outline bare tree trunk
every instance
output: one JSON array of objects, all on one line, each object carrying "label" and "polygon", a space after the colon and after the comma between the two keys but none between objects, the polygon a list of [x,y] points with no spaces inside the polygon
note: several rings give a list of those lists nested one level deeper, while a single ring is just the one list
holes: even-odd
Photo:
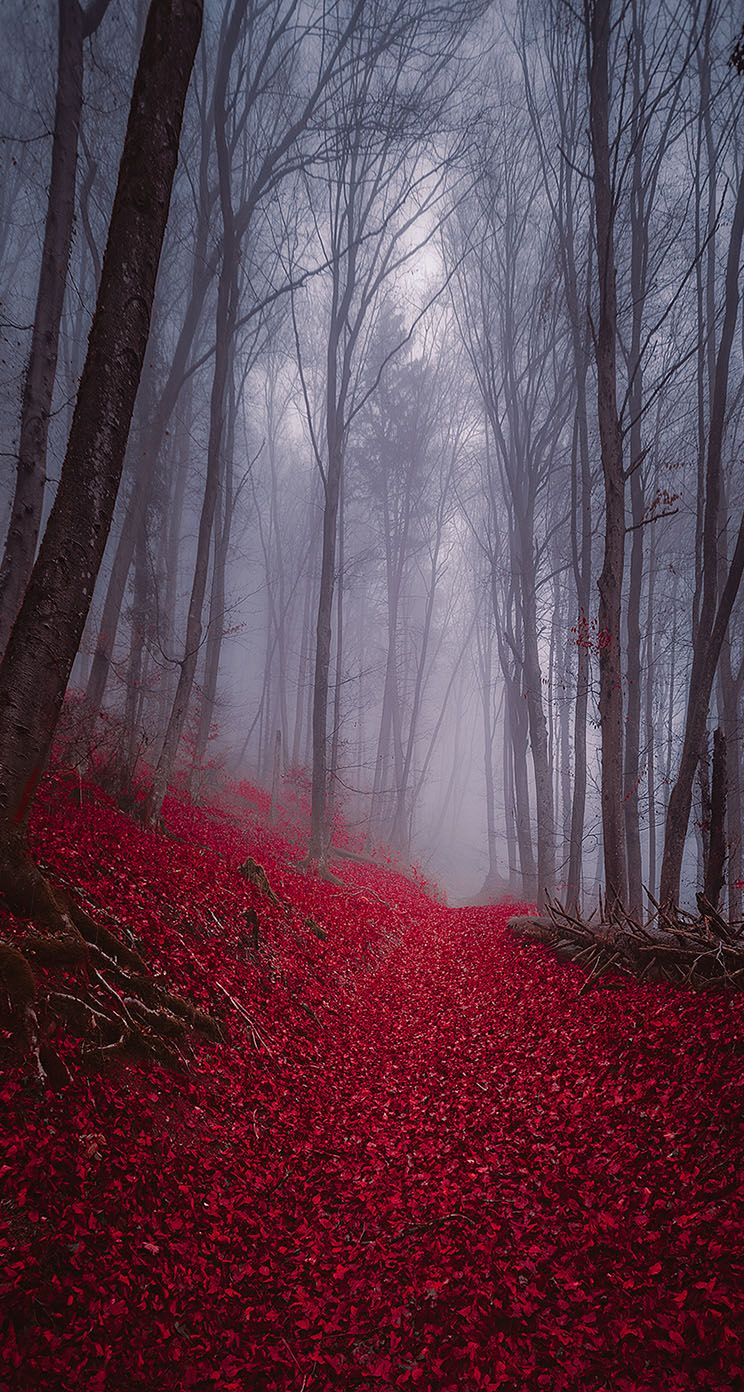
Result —
[{"label": "bare tree trunk", "polygon": [[656,542],[654,538],[651,547],[647,596],[645,664],[646,668],[645,713],[646,753],[648,776],[648,866],[646,884],[652,896],[656,899],[657,857],[656,814],[656,736],[654,720],[655,656],[654,606],[656,575]]},{"label": "bare tree trunk", "polygon": [[508,872],[510,887],[516,886],[517,862],[517,852],[513,766],[513,748],[509,724],[509,708],[506,693],[502,709],[502,745],[503,767],[503,786],[505,813],[505,833],[507,850]]},{"label": "bare tree trunk", "polygon": [[725,735],[719,727],[714,731],[711,788],[711,808],[708,856],[705,871],[703,892],[707,903],[714,911],[718,908],[724,881],[726,849],[727,753]]},{"label": "bare tree trunk", "polygon": [[744,518],[720,600],[716,606],[718,592],[720,504],[722,481],[721,461],[725,426],[730,361],[740,301],[739,267],[744,229],[744,175],[741,171],[730,236],[726,270],[724,311],[720,342],[716,358],[713,394],[710,413],[703,540],[703,579],[700,617],[691,670],[683,747],[677,779],[671,794],[667,813],[660,893],[663,904],[676,904],[679,898],[681,871],[690,813],[694,776],[705,730],[713,680],[730,614],[738,591],[744,559]]},{"label": "bare tree trunk", "polygon": [[[415,683],[401,777],[396,792],[396,801],[392,835],[393,845],[408,852],[409,845],[405,830],[407,821],[406,811],[410,776],[422,702],[426,669],[439,570],[439,561],[443,524],[443,509],[440,502],[435,539],[432,555],[420,651],[417,664]],[[488,645],[489,691],[490,682],[492,635],[489,627]],[[487,757],[492,762],[492,752],[489,745]],[[491,785],[491,802],[493,805],[493,785]]]},{"label": "bare tree trunk", "polygon": [[[587,779],[587,724],[589,689],[591,680],[588,635],[590,604],[592,556],[591,505],[591,474],[589,454],[587,395],[588,344],[580,328],[578,297],[574,292],[571,297],[573,358],[576,377],[576,410],[575,435],[572,453],[571,492],[572,498],[571,546],[577,602],[576,630],[577,650],[576,701],[574,720],[574,789],[571,812],[570,843],[567,896],[569,910],[576,913],[580,902]],[[572,246],[568,248],[569,264],[569,283],[575,290],[576,280]],[[577,535],[577,517],[581,523]]]},{"label": "bare tree trunk", "polygon": [[[694,654],[688,697],[683,747],[676,781],[670,795],[666,820],[660,891],[661,902],[666,905],[678,904],[682,863],[691,807],[693,784],[704,737],[711,692],[723,640],[744,571],[744,516],[740,525],[735,549],[710,636],[705,643],[699,643]],[[701,637],[705,631],[701,624]]]},{"label": "bare tree trunk", "polygon": [[523,644],[524,658],[523,673],[535,783],[537,831],[537,907],[544,907],[547,894],[554,892],[555,870],[555,834],[552,772],[548,756],[547,729],[542,697],[542,677],[538,652],[535,579],[531,565],[526,565],[522,556],[522,578]]},{"label": "bare tree trunk", "polygon": [[33,567],[41,522],[45,484],[48,432],[58,357],[60,331],[73,229],[79,130],[83,99],[83,44],[101,22],[111,0],[94,0],[86,13],[77,0],[58,0],[58,67],[50,183],[35,313],[21,407],[19,443],[15,489],[0,573],[0,656],[4,652],[14,620],[19,611]]},{"label": "bare tree trunk", "polygon": [[172,702],[173,692],[172,671],[167,655],[175,649],[177,634],[177,605],[180,545],[189,457],[189,439],[192,415],[191,391],[187,389],[181,414],[177,418],[173,445],[172,466],[168,473],[173,475],[172,490],[167,499],[167,528],[163,558],[165,570],[162,605],[158,609],[156,638],[161,654],[161,665],[158,686],[155,726],[156,740],[154,758],[159,753],[162,732],[166,729],[168,711]]},{"label": "bare tree trunk", "polygon": [[132,414],[149,333],[151,310],[177,159],[184,103],[203,20],[200,0],[152,0],[135,81],[97,302],[60,483],[38,557],[0,669],[0,815],[2,819],[2,883],[10,904],[21,912],[49,918],[56,927],[70,927],[47,886],[25,857],[25,828],[29,809],[49,752],[73,661],[80,641],[113,514]]},{"label": "bare tree trunk", "polygon": [[514,783],[517,840],[522,880],[522,892],[528,900],[535,899],[537,892],[537,868],[534,856],[531,824],[527,752],[528,723],[523,700],[515,686],[512,691],[510,727],[512,746],[512,767]]},{"label": "bare tree trunk", "polygon": [[479,683],[483,722],[484,758],[488,867],[481,895],[487,899],[491,897],[498,879],[498,865],[495,808],[495,789],[493,759],[493,728],[492,655],[493,640],[491,624],[486,620],[485,631],[483,635],[476,629],[478,643]]},{"label": "bare tree trunk", "polygon": [[310,632],[311,628],[312,580],[312,570],[308,569],[302,615],[302,625],[300,639],[300,649],[297,674],[297,681],[292,748],[292,765],[296,767],[300,761],[302,746],[304,699],[306,690]]},{"label": "bare tree trunk", "polygon": [[613,0],[593,0],[590,21],[590,116],[599,295],[599,321],[596,339],[599,431],[605,492],[605,526],[603,567],[599,580],[599,656],[600,684],[599,707],[602,738],[601,795],[606,899],[609,906],[625,902],[627,886],[625,838],[623,811],[623,706],[621,652],[621,617],[625,538],[625,484],[622,439],[617,403],[616,345],[617,327],[616,275],[614,245],[614,201],[610,163],[609,120],[609,43]]},{"label": "bare tree trunk", "polygon": [[328,835],[327,811],[328,797],[328,700],[336,555],[338,507],[343,459],[343,438],[338,420],[335,396],[335,373],[329,372],[328,396],[329,404],[327,423],[328,457],[325,492],[319,598],[316,628],[316,648],[312,716],[312,761],[311,822],[308,858],[321,864],[325,863]]},{"label": "bare tree trunk", "polygon": [[732,923],[740,921],[742,916],[742,804],[740,742],[739,731],[739,702],[744,663],[736,675],[732,672],[730,633],[726,632],[719,667],[719,707],[721,711],[727,750],[727,776],[728,908],[729,918]]},{"label": "bare tree trunk", "polygon": [[198,529],[195,565],[187,617],[184,652],[180,665],[178,680],[163,742],[145,808],[145,818],[149,825],[159,821],[167,788],[172,777],[191,697],[203,634],[203,614],[209,568],[210,550],[222,473],[227,391],[235,336],[240,246],[232,203],[230,156],[227,129],[227,90],[231,63],[243,14],[243,7],[236,5],[228,19],[215,80],[214,108],[219,192],[222,221],[222,249],[217,291],[214,367],[211,391],[206,476]]},{"label": "bare tree trunk", "polygon": [[224,454],[224,474],[221,491],[222,503],[214,533],[213,559],[203,685],[190,779],[191,798],[195,800],[199,794],[199,781],[207,751],[215,714],[221,652],[225,629],[226,595],[226,573],[234,510],[233,459],[237,403],[233,389],[228,406],[229,416]]},{"label": "bare tree trunk", "polygon": [[235,317],[234,294],[235,283],[234,266],[226,257],[219,280],[215,346],[215,364],[211,395],[207,471],[198,531],[195,565],[186,626],[184,654],[181,660],[178,680],[166,731],[145,809],[146,820],[151,825],[159,820],[166,791],[172,776],[191,696],[203,634],[203,613],[209,569],[210,548],[220,484],[224,427],[225,398]]},{"label": "bare tree trunk", "polygon": [[132,562],[138,527],[146,508],[153,472],[173,412],[186,377],[188,358],[198,325],[210,277],[197,257],[198,273],[195,277],[188,309],[183,323],[160,402],[153,413],[140,465],[136,471],[115,551],[99,626],[90,676],[86,693],[88,718],[92,723],[100,711],[105,693],[127,581]]},{"label": "bare tree trunk", "polygon": [[282,747],[282,734],[281,729],[277,728],[274,738],[271,789],[270,822],[275,824],[278,813],[278,798],[281,775]]},{"label": "bare tree trunk", "polygon": [[568,698],[568,690],[571,673],[569,657],[570,649],[561,630],[570,611],[570,582],[567,578],[565,593],[565,606],[555,613],[556,640],[559,646],[559,654],[557,678],[560,694],[558,740],[560,779],[559,787],[561,815],[560,822],[562,837],[560,873],[561,889],[565,889],[567,871],[570,859],[572,796],[570,716],[570,704]]},{"label": "bare tree trunk", "polygon": [[677,694],[676,687],[677,665],[677,585],[675,580],[672,593],[672,606],[673,612],[669,662],[669,687],[667,713],[665,763],[664,784],[665,788],[664,803],[664,813],[666,818],[672,785],[673,742],[674,730],[675,703]]},{"label": "bare tree trunk", "polygon": [[141,697],[145,671],[148,583],[146,531],[146,520],[142,519],[135,549],[134,584],[130,622],[130,642],[121,750],[119,756],[119,778],[118,797],[123,801],[131,797],[134,791],[138,750],[138,712],[142,707]]},{"label": "bare tree trunk", "polygon": [[642,470],[643,456],[641,418],[643,393],[642,328],[646,295],[647,235],[647,212],[643,179],[643,163],[646,128],[645,109],[641,84],[641,38],[637,13],[633,11],[633,114],[631,122],[631,139],[634,151],[631,196],[631,258],[630,281],[632,309],[631,339],[627,362],[630,420],[630,480],[632,535],[626,615],[626,662],[627,696],[624,751],[624,808],[628,887],[627,906],[633,918],[640,921],[643,911],[642,881],[643,877],[639,811],[641,697],[641,605],[642,595],[645,503]]},{"label": "bare tree trunk", "polygon": [[340,742],[343,663],[344,585],[345,547],[343,474],[340,485],[338,530],[338,578],[336,594],[336,642],[333,717],[329,779],[329,822],[332,826],[333,812],[336,800]]}]

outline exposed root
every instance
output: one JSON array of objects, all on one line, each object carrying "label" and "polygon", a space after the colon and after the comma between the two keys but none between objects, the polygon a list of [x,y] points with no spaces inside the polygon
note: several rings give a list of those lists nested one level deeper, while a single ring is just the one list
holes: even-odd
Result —
[{"label": "exposed root", "polygon": [[542,942],[551,947],[560,961],[573,961],[589,974],[579,993],[584,994],[605,974],[613,970],[643,981],[668,982],[696,989],[721,989],[736,991],[744,990],[744,939],[739,925],[731,926],[698,895],[699,917],[681,910],[665,911],[654,901],[655,913],[645,924],[637,923],[619,906],[610,915],[601,904],[597,919],[582,920],[570,913],[556,900],[549,900],[547,913],[541,917],[519,916],[509,919],[508,928],[518,936]]},{"label": "exposed root", "polygon": [[[263,867],[250,857],[239,867],[239,872],[244,875],[255,888],[273,904],[284,911],[285,915],[290,918],[294,911],[290,902],[275,892]],[[257,956],[259,926],[257,916],[253,910],[247,910],[246,915],[246,926],[253,936],[252,949]],[[307,916],[302,919],[303,925],[321,941],[325,941],[328,935],[326,930],[311,917]],[[326,865],[323,875],[321,863],[313,862],[312,869],[328,881],[339,885],[343,882],[329,872]],[[310,861],[302,862],[301,869],[309,869]]]},{"label": "exposed root", "polygon": [[[10,834],[0,853],[0,889],[15,917],[29,919],[34,927],[14,944],[0,942],[0,1021],[25,1043],[34,1076],[42,1087],[60,1088],[71,1078],[66,1064],[50,1043],[48,1025],[53,1033],[55,1020],[62,1023],[67,1031],[83,1039],[83,1057],[99,1061],[118,1056],[130,1056],[175,1067],[184,1065],[189,1032],[194,1029],[215,1041],[225,1038],[221,1023],[153,980],[141,955],[84,911],[68,890],[52,884],[30,858],[20,837]],[[68,982],[58,990],[49,977],[62,970],[68,974]],[[70,972],[77,978],[74,986],[69,984]]]},{"label": "exposed root", "polygon": [[265,870],[262,866],[250,856],[238,868],[240,873],[263,895],[273,904],[278,907],[283,908],[287,907],[287,902],[273,890]]},{"label": "exposed root", "polygon": [[296,866],[302,873],[311,874],[322,881],[339,886],[343,886],[343,881],[330,870],[327,856],[315,857],[309,854]]},{"label": "exposed root", "polygon": [[22,1022],[25,1012],[35,1003],[37,990],[35,977],[30,965],[25,956],[8,944],[0,942],[0,1023],[10,1028],[15,1028]]},{"label": "exposed root", "polygon": [[320,925],[311,917],[308,916],[303,919],[304,926],[315,936],[322,941],[327,940],[328,935],[327,930]]}]

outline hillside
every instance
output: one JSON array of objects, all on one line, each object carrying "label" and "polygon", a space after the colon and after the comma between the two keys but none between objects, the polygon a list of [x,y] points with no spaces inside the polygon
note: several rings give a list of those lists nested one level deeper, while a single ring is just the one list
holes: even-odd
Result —
[{"label": "hillside", "polygon": [[[223,1022],[225,1042],[189,1035],[181,1068],[81,1055],[82,1043],[41,1013],[72,1078],[66,1086],[41,1091],[6,1030],[0,1033],[2,1132],[0,1207],[1,1392],[146,1392],[402,1388],[638,1392],[734,1389],[744,1358],[734,1307],[742,1278],[734,1240],[741,1217],[741,1000],[613,981],[579,999],[580,971],[505,934],[506,908],[449,909],[396,870],[344,860],[333,866],[341,884],[313,880],[296,868],[302,852],[291,827],[269,828],[261,795],[244,786],[221,807],[199,808],[171,799],[164,808],[168,835],[145,833],[96,790],[57,776],[42,791],[31,830],[39,860],[80,893],[92,916],[129,940],[168,985]],[[249,855],[264,869],[278,904],[239,871]],[[259,917],[258,951],[246,915],[252,908]],[[3,937],[22,929],[4,914]]]}]

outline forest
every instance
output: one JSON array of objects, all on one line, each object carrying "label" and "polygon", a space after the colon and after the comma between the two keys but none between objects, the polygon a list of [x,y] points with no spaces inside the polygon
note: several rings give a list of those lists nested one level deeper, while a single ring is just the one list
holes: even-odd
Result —
[{"label": "forest", "polygon": [[422,1392],[733,1392],[742,1371],[742,993],[744,989],[744,28],[733,0],[7,0],[0,7],[0,1392],[119,1392],[421,1387]]}]

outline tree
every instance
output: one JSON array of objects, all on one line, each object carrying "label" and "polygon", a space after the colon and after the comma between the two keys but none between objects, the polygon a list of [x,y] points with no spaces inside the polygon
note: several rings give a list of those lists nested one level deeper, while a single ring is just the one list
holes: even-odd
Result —
[{"label": "tree", "polygon": [[668,804],[660,887],[661,903],[674,906],[678,903],[683,856],[689,822],[695,773],[701,756],[711,692],[724,639],[744,568],[744,515],[723,586],[719,590],[722,471],[722,458],[731,357],[740,305],[739,275],[744,228],[744,170],[740,175],[729,240],[722,325],[716,357],[706,465],[703,541],[703,592],[689,682],[682,751],[677,776]]},{"label": "tree", "polygon": [[[239,270],[244,244],[259,207],[305,156],[300,148],[301,139],[310,124],[361,16],[360,0],[321,54],[316,75],[311,75],[309,90],[290,101],[293,79],[298,74],[304,39],[311,39],[317,27],[311,11],[305,27],[296,25],[297,0],[273,0],[269,7],[255,0],[234,0],[224,13],[214,95],[215,129],[222,236],[217,291],[207,467],[183,655],[179,664],[178,681],[145,810],[146,819],[152,824],[159,819],[167,786],[172,775],[191,697],[203,635],[203,610],[207,584],[211,542],[222,471],[228,377],[240,311]],[[236,201],[231,162],[242,137],[242,172]],[[230,85],[236,57],[241,67],[236,82],[245,104],[236,116],[236,100]],[[249,312],[261,313],[262,304],[259,298]]]},{"label": "tree", "polygon": [[4,652],[13,623],[19,610],[33,565],[41,523],[46,476],[47,439],[56,372],[62,315],[74,221],[78,142],[83,100],[83,43],[97,31],[111,0],[94,0],[84,9],[78,0],[58,0],[58,69],[49,194],[31,344],[22,397],[16,483],[0,572],[0,655]]},{"label": "tree", "polygon": [[[445,175],[453,166],[453,148],[443,128],[451,93],[445,74],[481,7],[477,0],[460,7],[446,3],[434,9],[418,0],[393,8],[379,0],[350,46],[348,67],[332,112],[326,153],[327,207],[319,237],[327,271],[330,300],[325,345],[325,396],[321,430],[316,427],[306,394],[308,423],[324,491],[322,550],[316,627],[313,693],[313,756],[309,861],[325,865],[329,840],[328,713],[339,508],[344,460],[350,429],[380,378],[365,389],[360,382],[360,363],[375,308],[384,289],[432,238],[442,211]],[[389,356],[403,347],[413,333],[412,325]],[[298,336],[298,361],[303,356]]]},{"label": "tree", "polygon": [[612,0],[593,0],[588,9],[587,32],[590,102],[590,121],[599,304],[595,344],[598,414],[605,499],[604,556],[599,582],[599,653],[600,687],[599,703],[602,741],[601,768],[601,799],[606,899],[609,905],[625,903],[627,889],[623,765],[623,698],[621,652],[622,591],[625,548],[625,477],[622,434],[617,401],[617,302],[615,248],[615,200],[611,171],[609,123],[610,108],[609,61]]},{"label": "tree", "polygon": [[32,574],[0,668],[0,885],[15,913],[31,917],[83,947],[76,924],[89,932],[84,916],[63,904],[34,865],[27,850],[26,829],[34,794],[49,754],[70,673],[83,630],[113,514],[131,420],[149,334],[151,309],[177,160],[184,105],[202,25],[202,0],[152,0],[141,48],[94,317],[58,490]]}]

